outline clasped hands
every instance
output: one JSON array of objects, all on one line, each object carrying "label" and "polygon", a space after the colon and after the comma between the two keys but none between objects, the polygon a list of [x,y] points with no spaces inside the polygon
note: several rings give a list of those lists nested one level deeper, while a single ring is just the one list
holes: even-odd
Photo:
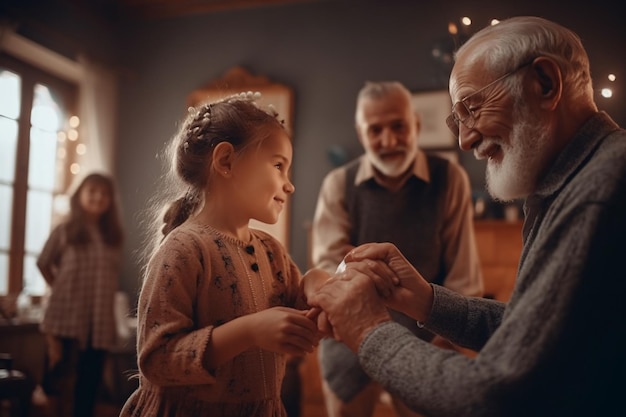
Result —
[{"label": "clasped hands", "polygon": [[432,303],[433,295],[431,286],[405,258],[394,244],[388,243],[369,243],[356,247],[344,257],[345,269],[332,275],[318,269],[311,269],[305,274],[305,278],[325,282],[312,294],[307,294],[307,301],[311,308],[306,316],[317,322],[318,329],[323,335],[332,337],[343,342],[355,352],[366,335],[380,324],[392,320],[387,308],[394,309],[422,322],[426,322]]}]

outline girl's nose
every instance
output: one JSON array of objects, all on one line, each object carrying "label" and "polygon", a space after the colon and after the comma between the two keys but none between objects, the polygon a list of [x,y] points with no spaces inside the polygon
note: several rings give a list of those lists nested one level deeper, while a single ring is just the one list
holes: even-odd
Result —
[{"label": "girl's nose", "polygon": [[295,187],[291,181],[289,180],[288,180],[285,185],[284,188],[285,192],[291,194],[295,192]]}]

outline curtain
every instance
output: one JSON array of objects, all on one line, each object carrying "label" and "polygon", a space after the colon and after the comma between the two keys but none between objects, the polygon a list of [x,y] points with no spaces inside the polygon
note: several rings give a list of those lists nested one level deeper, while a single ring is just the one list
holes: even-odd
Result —
[{"label": "curtain", "polygon": [[78,61],[82,68],[83,76],[80,83],[79,104],[79,112],[81,119],[79,130],[81,141],[86,145],[86,153],[78,158],[81,166],[81,173],[97,171],[113,175],[115,171],[114,161],[115,157],[115,146],[117,134],[117,119],[116,114],[118,94],[118,82],[117,75],[111,70],[84,57],[79,57]]}]

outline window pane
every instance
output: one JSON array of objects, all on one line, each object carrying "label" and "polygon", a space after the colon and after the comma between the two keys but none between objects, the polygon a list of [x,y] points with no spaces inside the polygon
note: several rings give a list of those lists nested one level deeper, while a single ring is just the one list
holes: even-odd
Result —
[{"label": "window pane", "polygon": [[[0,181],[4,181],[10,183],[14,182],[15,170],[15,166],[17,147],[17,138],[18,126],[17,121],[5,118],[0,115],[0,149],[3,149],[0,153]],[[0,99],[0,103],[4,102]]]},{"label": "window pane", "polygon": [[0,97],[3,97],[0,101],[0,115],[4,116],[11,119],[16,119],[20,116],[21,96],[21,78],[16,74],[4,69],[0,69]]},{"label": "window pane", "polygon": [[13,192],[11,186],[0,184],[0,250],[8,251],[10,242],[12,206],[13,202]]},{"label": "window pane", "polygon": [[46,288],[46,283],[37,266],[36,265],[36,255],[26,255],[24,258],[23,279],[24,277],[23,292],[30,295],[37,295],[41,296],[44,295]]},{"label": "window pane", "polygon": [[0,252],[0,294],[8,294],[8,266],[9,262],[8,255],[9,254]]},{"label": "window pane", "polygon": [[29,188],[33,188],[50,191],[54,189],[56,169],[55,169],[57,149],[57,137],[56,133],[43,131],[33,127],[31,130],[30,147],[29,170],[28,180]]},{"label": "window pane", "polygon": [[35,84],[35,93],[31,115],[31,125],[50,132],[57,132],[61,126],[62,115],[60,109],[60,107],[54,99],[49,88],[40,84]]},{"label": "window pane", "polygon": [[23,272],[23,282],[24,292],[30,295],[44,295],[46,284],[44,279],[36,265],[36,260],[50,232],[51,228],[52,197],[51,193],[35,190],[29,190],[27,202],[25,248],[26,253],[24,257]]},{"label": "window pane", "polygon": [[38,254],[41,250],[51,230],[52,200],[52,194],[48,192],[44,192],[35,190],[29,190],[27,198],[26,224],[25,247],[25,251],[29,253]]}]

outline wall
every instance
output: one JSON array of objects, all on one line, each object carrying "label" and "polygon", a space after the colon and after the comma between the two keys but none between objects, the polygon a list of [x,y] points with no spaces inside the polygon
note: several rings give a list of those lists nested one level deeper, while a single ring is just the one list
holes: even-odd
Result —
[{"label": "wall", "polygon": [[[307,240],[304,224],[312,219],[318,190],[324,175],[332,168],[326,152],[333,145],[344,146],[350,156],[356,156],[360,150],[352,125],[356,93],[366,79],[398,79],[415,91],[447,88],[448,69],[433,58],[431,51],[435,44],[447,39],[447,24],[463,15],[472,16],[476,27],[483,27],[493,17],[503,18],[523,14],[534,14],[553,19],[578,31],[589,50],[593,73],[597,86],[605,83],[602,78],[610,71],[622,71],[626,66],[626,55],[622,54],[626,31],[621,18],[608,0],[595,1],[593,7],[571,4],[565,7],[545,1],[505,2],[493,0],[472,2],[460,1],[345,0],[312,2],[280,7],[274,6],[245,10],[154,21],[121,21],[112,27],[111,40],[117,43],[114,58],[121,68],[122,93],[120,98],[117,166],[128,238],[122,287],[134,295],[139,288],[141,269],[138,252],[143,246],[143,224],[147,203],[159,184],[161,164],[156,155],[171,136],[184,112],[187,95],[237,64],[291,86],[295,92],[293,180],[297,189],[292,201],[290,251],[301,269],[306,267]],[[597,99],[600,105],[626,127],[626,115],[623,98],[615,97],[612,102]],[[476,163],[469,153],[460,159],[469,170],[474,188],[482,188],[483,165]],[[75,35],[77,29],[57,24],[55,29]],[[91,34],[88,44],[93,48],[94,33],[86,28]],[[618,79],[621,94],[625,92],[623,81]]]},{"label": "wall", "polygon": [[[447,23],[466,13],[473,17],[477,25],[485,25],[491,16],[502,17],[519,14],[540,14],[553,18],[580,31],[586,42],[602,41],[602,48],[591,49],[592,62],[599,74],[619,67],[615,54],[625,37],[621,27],[619,36],[591,30],[588,23],[595,20],[588,10],[572,10],[575,6],[567,6],[574,17],[569,17],[560,9],[538,1],[539,6],[504,6],[492,1],[482,9],[477,4],[474,9],[450,1],[445,8],[439,2],[383,1],[323,2],[222,13],[138,24],[127,32],[124,48],[125,63],[135,72],[133,78],[126,81],[121,103],[119,169],[127,212],[127,221],[133,236],[130,247],[139,247],[139,212],[158,184],[160,169],[154,154],[175,131],[176,124],[183,113],[187,93],[215,78],[234,65],[242,65],[253,71],[289,85],[295,90],[294,151],[293,179],[296,187],[291,212],[291,253],[301,269],[306,267],[306,236],[304,224],[312,219],[318,189],[325,173],[333,167],[327,157],[328,147],[338,144],[344,146],[352,157],[360,152],[353,126],[355,96],[364,81],[371,79],[398,79],[414,91],[447,88],[447,70],[431,57],[431,49],[436,42],[447,37]],[[482,166],[466,155],[463,160],[471,171],[474,186],[480,188],[482,183]],[[128,263],[125,272],[128,285],[140,276],[137,267]],[[477,11],[485,9],[493,10],[493,14]],[[586,19],[576,19],[577,12]]]}]

